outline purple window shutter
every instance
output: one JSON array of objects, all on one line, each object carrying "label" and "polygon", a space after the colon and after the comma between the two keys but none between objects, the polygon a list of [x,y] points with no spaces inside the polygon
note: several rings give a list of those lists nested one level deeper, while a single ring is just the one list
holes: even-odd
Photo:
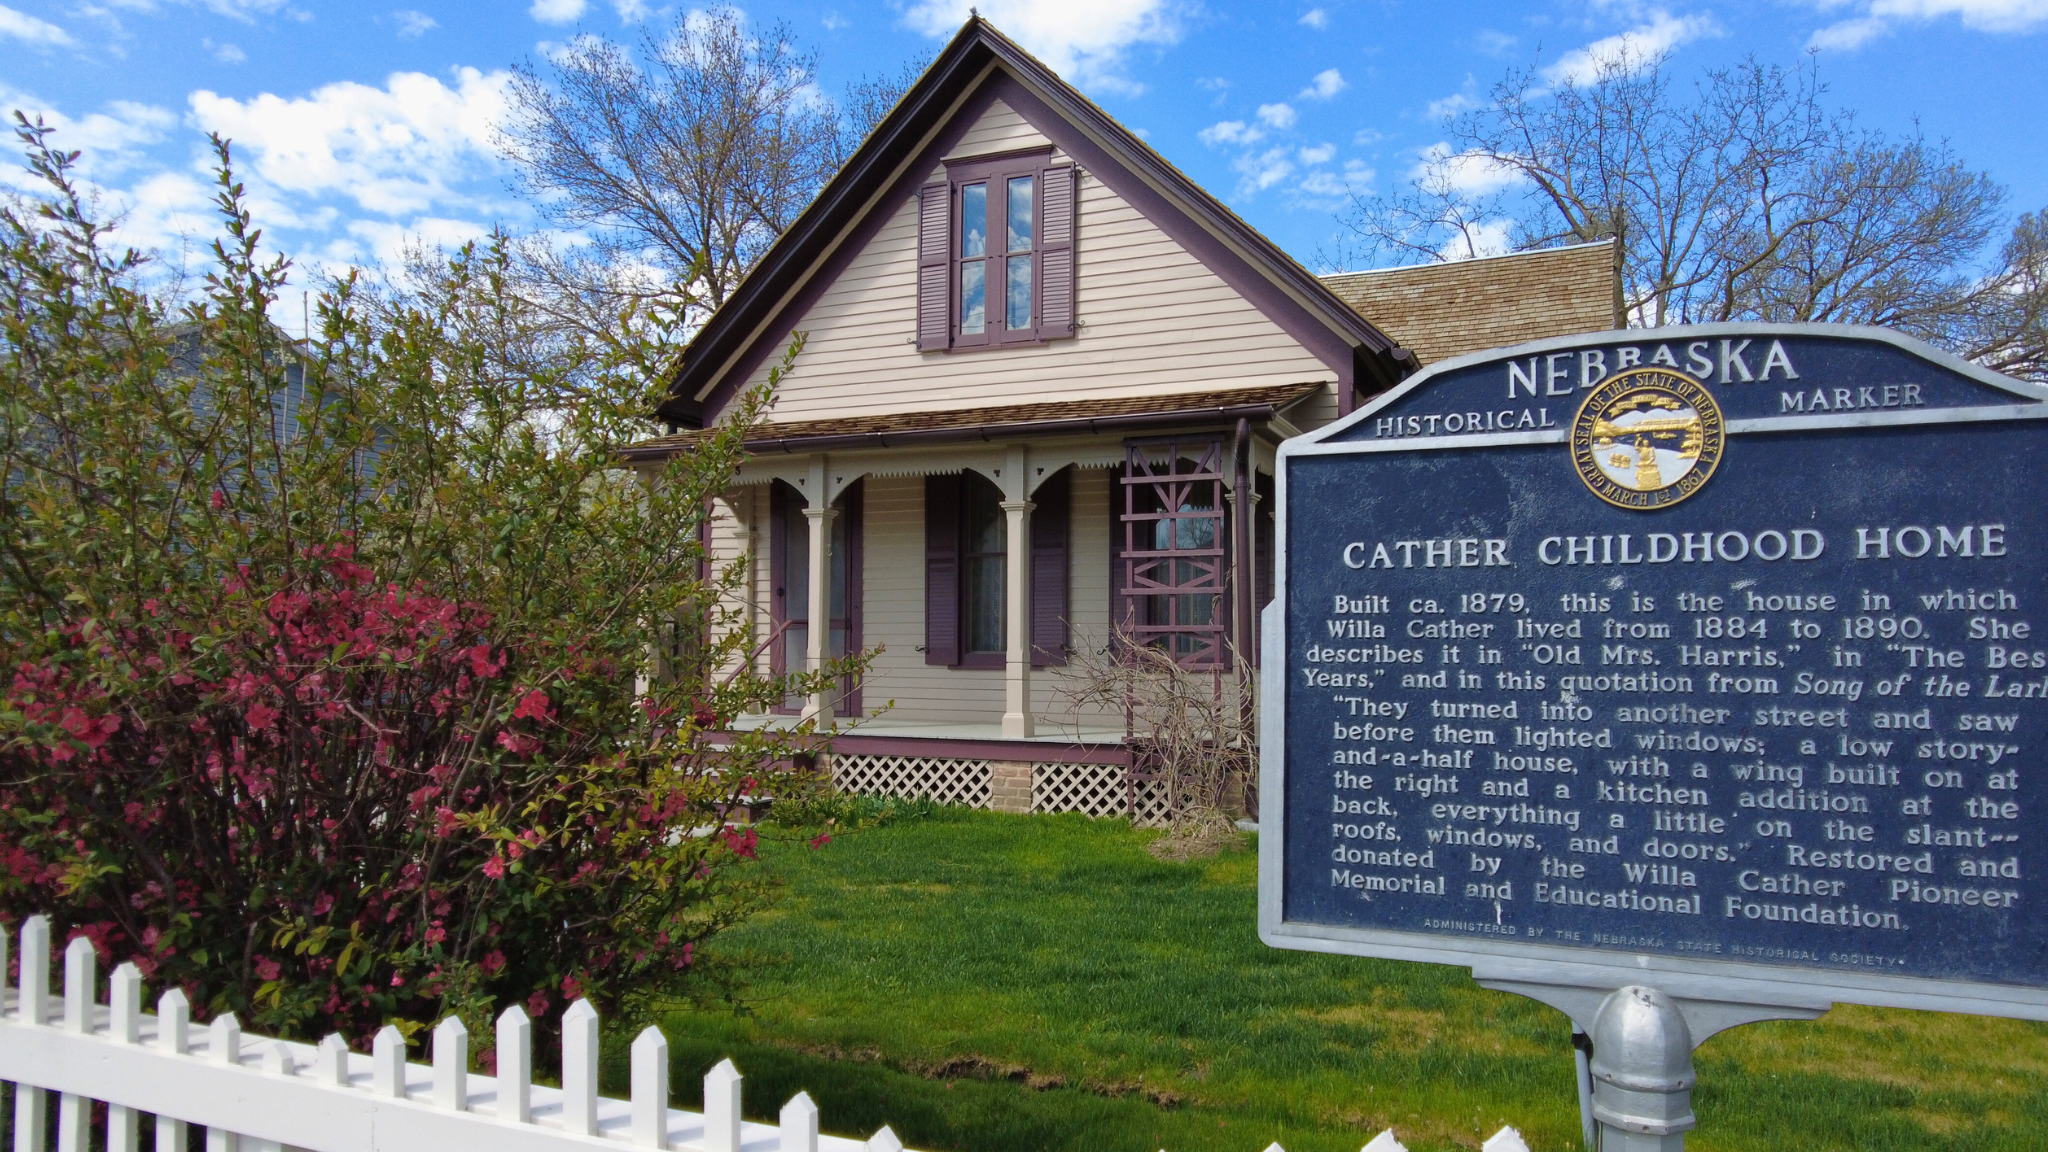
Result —
[{"label": "purple window shutter", "polygon": [[917,346],[920,351],[948,349],[951,330],[950,258],[951,254],[951,187],[944,182],[925,185],[919,195],[919,229],[917,285]]},{"label": "purple window shutter", "polygon": [[1045,168],[1040,171],[1040,237],[1038,246],[1040,307],[1037,335],[1042,340],[1073,335],[1075,318],[1075,277],[1074,246],[1077,212],[1076,169],[1070,165]]},{"label": "purple window shutter", "polygon": [[1031,593],[1032,663],[1034,667],[1062,666],[1067,662],[1069,603],[1069,566],[1071,507],[1071,469],[1065,469],[1041,484],[1032,499],[1036,506],[1031,515]]},{"label": "purple window shutter", "polygon": [[925,575],[925,663],[932,665],[951,666],[960,663],[960,475],[926,476],[925,494],[926,552]]}]

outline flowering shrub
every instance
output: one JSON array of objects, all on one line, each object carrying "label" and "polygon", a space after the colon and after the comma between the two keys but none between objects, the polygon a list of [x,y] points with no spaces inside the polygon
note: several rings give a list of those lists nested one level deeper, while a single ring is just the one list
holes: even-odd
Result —
[{"label": "flowering shrub", "polygon": [[31,160],[52,188],[36,214],[0,208],[0,341],[0,792],[0,918],[48,910],[103,953],[268,1032],[365,1036],[390,1019],[412,1033],[453,1010],[485,1044],[493,1005],[523,1001],[537,1017],[586,995],[607,1012],[717,986],[698,946],[774,894],[753,867],[757,834],[725,816],[749,794],[802,795],[811,782],[790,768],[808,729],[707,739],[707,730],[858,669],[856,657],[808,678],[759,675],[731,597],[745,571],[709,563],[698,532],[769,392],[747,396],[732,421],[660,474],[636,478],[614,467],[614,446],[639,435],[671,349],[672,316],[632,313],[597,331],[565,328],[521,298],[505,246],[471,250],[373,293],[351,278],[320,292],[318,338],[296,346],[267,321],[287,267],[263,263],[221,147],[224,234],[203,296],[180,304],[135,290],[136,257],[111,257],[41,130],[24,128]]}]

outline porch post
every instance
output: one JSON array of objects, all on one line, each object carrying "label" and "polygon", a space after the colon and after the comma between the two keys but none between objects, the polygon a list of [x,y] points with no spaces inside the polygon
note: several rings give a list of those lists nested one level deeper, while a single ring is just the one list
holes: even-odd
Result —
[{"label": "porch post", "polygon": [[[809,581],[807,615],[807,670],[816,672],[830,659],[832,547],[832,528],[837,511],[826,497],[828,472],[825,458],[821,455],[812,462],[807,485],[807,505],[804,511],[808,524],[809,550]],[[807,719],[817,717],[822,725],[831,723],[837,691],[829,686],[809,695],[801,716]]]},{"label": "porch post", "polygon": [[1032,551],[1028,473],[1028,448],[1023,444],[1009,446],[1004,467],[1002,508],[1006,514],[1006,707],[1001,726],[1004,738],[1026,738],[1033,735],[1030,694],[1032,627]]}]

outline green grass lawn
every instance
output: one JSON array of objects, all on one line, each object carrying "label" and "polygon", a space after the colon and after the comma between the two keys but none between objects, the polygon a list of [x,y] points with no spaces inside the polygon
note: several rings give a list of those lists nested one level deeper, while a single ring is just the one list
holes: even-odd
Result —
[{"label": "green grass lawn", "polygon": [[[745,1074],[748,1115],[766,1119],[798,1088],[817,1099],[828,1131],[862,1135],[887,1122],[911,1148],[968,1152],[1259,1152],[1276,1139],[1293,1152],[1351,1152],[1387,1125],[1413,1150],[1472,1148],[1503,1124],[1515,1124],[1537,1152],[1570,1152],[1580,1146],[1568,1020],[1533,1001],[1477,988],[1464,969],[1273,951],[1255,937],[1256,857],[1247,850],[1192,864],[1159,863],[1143,850],[1152,833],[1077,816],[1021,817],[947,809],[837,839],[821,850],[768,846],[765,860],[791,880],[786,901],[718,941],[716,950],[771,959],[751,978],[745,1011],[696,1011],[667,1018],[681,1100],[693,1107],[694,1077],[728,1054]],[[2048,1025],[1845,1006],[1816,1023],[1762,1023],[1720,1034],[1699,1052],[1694,1149],[1711,1150],[2048,1149]]]}]

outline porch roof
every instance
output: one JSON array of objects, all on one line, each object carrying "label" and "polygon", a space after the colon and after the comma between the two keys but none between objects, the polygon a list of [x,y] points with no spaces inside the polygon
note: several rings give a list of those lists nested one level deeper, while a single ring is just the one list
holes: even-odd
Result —
[{"label": "porch roof", "polygon": [[[755,454],[833,451],[951,441],[1012,439],[1083,433],[1119,433],[1206,420],[1271,419],[1330,385],[1326,383],[1298,384],[1149,396],[1123,396],[954,410],[930,410],[783,423],[763,422],[746,443]],[[628,462],[655,461],[691,448],[709,433],[690,429],[639,442],[620,450]]]}]

